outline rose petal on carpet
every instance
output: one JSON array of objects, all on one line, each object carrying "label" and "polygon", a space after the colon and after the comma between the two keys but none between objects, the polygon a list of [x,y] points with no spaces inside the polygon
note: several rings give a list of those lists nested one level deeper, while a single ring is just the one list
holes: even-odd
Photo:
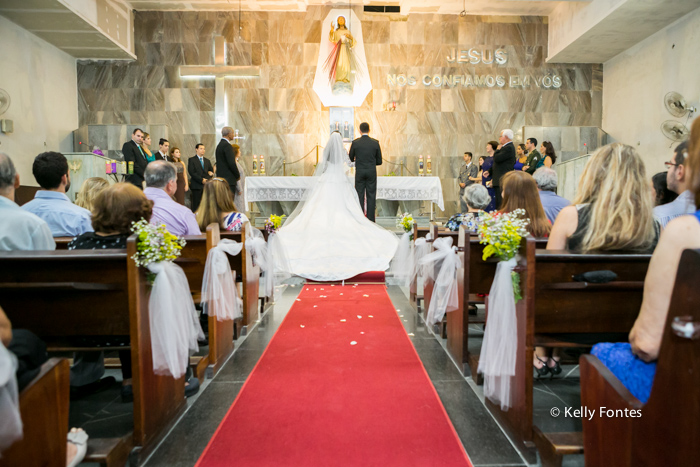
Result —
[{"label": "rose petal on carpet", "polygon": [[467,455],[383,285],[331,286],[311,284],[305,286],[251,374],[197,463],[199,467],[242,465],[251,466],[472,466]]}]

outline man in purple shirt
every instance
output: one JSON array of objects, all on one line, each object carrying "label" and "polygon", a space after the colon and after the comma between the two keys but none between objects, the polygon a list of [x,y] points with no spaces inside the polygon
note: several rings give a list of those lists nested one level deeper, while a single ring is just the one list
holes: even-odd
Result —
[{"label": "man in purple shirt", "polygon": [[151,224],[157,225],[164,224],[170,233],[177,236],[194,235],[202,235],[194,213],[186,207],[174,201],[172,197],[177,190],[177,174],[173,165],[165,161],[155,161],[148,164],[145,173],[146,188],[144,192],[147,198],[154,202]]},{"label": "man in purple shirt", "polygon": [[558,179],[556,172],[552,168],[543,167],[536,170],[533,176],[538,187],[541,202],[547,217],[552,224],[554,224],[556,217],[563,208],[570,205],[570,202],[564,198],[556,194]]}]

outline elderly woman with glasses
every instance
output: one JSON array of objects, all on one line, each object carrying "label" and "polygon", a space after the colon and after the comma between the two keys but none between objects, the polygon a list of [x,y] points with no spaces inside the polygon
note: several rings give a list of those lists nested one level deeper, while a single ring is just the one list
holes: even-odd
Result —
[{"label": "elderly woman with glasses", "polygon": [[217,177],[212,179],[204,185],[203,196],[199,207],[196,213],[196,218],[200,228],[204,233],[208,224],[215,223],[219,223],[222,228],[229,231],[240,231],[244,223],[249,221],[247,217],[239,211],[234,203],[229,184],[226,180]]}]

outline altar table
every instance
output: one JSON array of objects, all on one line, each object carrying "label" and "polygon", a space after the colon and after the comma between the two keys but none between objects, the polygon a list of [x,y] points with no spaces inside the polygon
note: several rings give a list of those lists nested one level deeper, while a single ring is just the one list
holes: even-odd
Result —
[{"label": "altar table", "polygon": [[[434,176],[414,177],[388,176],[377,176],[377,199],[401,201],[422,200],[431,201],[431,213],[433,202],[443,211],[444,205],[443,194],[440,179]],[[247,176],[245,180],[245,196],[246,202],[276,201],[297,201],[302,200],[306,192],[317,181],[318,177],[294,176]],[[354,177],[349,178],[354,186]]]}]

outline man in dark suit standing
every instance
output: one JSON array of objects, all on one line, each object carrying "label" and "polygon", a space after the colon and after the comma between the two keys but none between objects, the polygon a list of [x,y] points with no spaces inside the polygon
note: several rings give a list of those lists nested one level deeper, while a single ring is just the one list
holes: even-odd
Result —
[{"label": "man in dark suit standing", "polygon": [[494,189],[496,198],[496,208],[500,209],[502,201],[502,191],[500,182],[503,175],[510,171],[513,171],[516,160],[515,148],[512,142],[513,136],[513,131],[509,129],[501,130],[499,139],[500,145],[499,149],[495,152],[493,158],[494,162],[491,170],[492,176],[492,185]]},{"label": "man in dark suit standing", "polygon": [[143,140],[144,133],[141,129],[137,128],[132,133],[132,140],[125,143],[122,148],[123,159],[127,162],[127,168],[130,161],[133,162],[133,174],[127,175],[126,181],[136,186],[140,189],[143,189],[144,174],[148,161],[141,147]]},{"label": "man in dark suit standing", "polygon": [[201,201],[203,188],[204,184],[214,176],[213,169],[211,162],[204,156],[205,150],[205,146],[200,143],[196,145],[196,156],[189,158],[188,165],[188,172],[191,178],[190,182],[191,202],[192,200],[191,208],[194,213],[197,210]]},{"label": "man in dark suit standing", "polygon": [[237,183],[240,178],[240,174],[236,162],[236,155],[232,147],[231,142],[234,136],[234,130],[230,127],[224,127],[222,130],[222,138],[217,147],[215,152],[217,172],[217,176],[226,180],[229,184],[233,196],[235,196],[237,191]]},{"label": "man in dark suit standing", "polygon": [[350,150],[349,157],[352,162],[355,162],[356,171],[355,176],[355,186],[359,199],[362,208],[365,204],[365,197],[367,207],[366,216],[370,221],[375,221],[377,178],[376,166],[382,165],[382,160],[381,149],[378,141],[368,136],[370,129],[368,123],[364,122],[359,125],[361,137],[353,141]]}]

